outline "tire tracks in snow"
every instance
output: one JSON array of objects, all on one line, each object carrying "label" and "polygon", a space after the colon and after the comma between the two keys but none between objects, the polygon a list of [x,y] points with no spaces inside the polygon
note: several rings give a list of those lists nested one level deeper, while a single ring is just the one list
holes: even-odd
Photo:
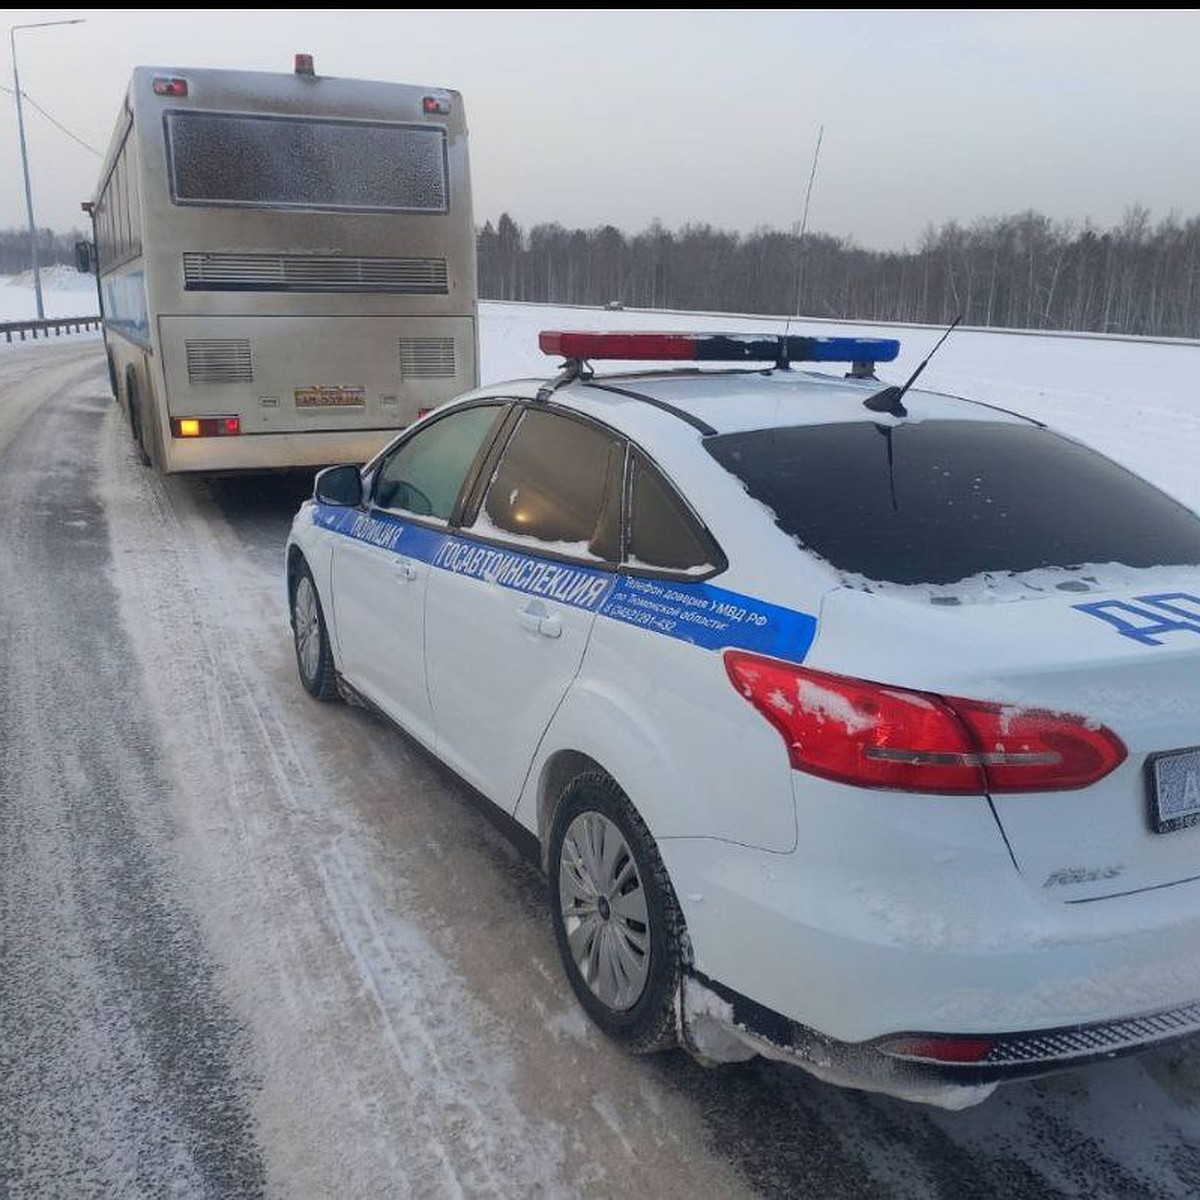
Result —
[{"label": "tire tracks in snow", "polygon": [[95,436],[112,404],[101,392],[103,367],[94,347],[56,347],[0,360],[0,658],[5,672],[0,697],[0,1160],[0,1194],[7,1196],[254,1196],[262,1193],[264,1173],[249,1128],[241,1032],[220,1000],[202,937],[175,888],[168,849],[173,832],[161,805],[167,789],[110,586],[105,514],[94,487]]},{"label": "tire tracks in snow", "polygon": [[[277,579],[251,568],[198,481],[137,472],[123,446],[123,429],[114,419],[105,429],[104,490],[112,513],[116,578],[152,708],[159,712],[174,781],[173,803],[186,830],[182,856],[198,865],[195,900],[223,962],[234,1003],[255,1031],[264,1084],[256,1105],[273,1188],[284,1194],[528,1195],[568,1191],[559,1178],[561,1129],[521,1111],[513,1098],[502,1031],[413,923],[396,918],[394,894],[382,905],[360,845],[369,840],[337,798],[340,785],[291,732],[311,716],[311,703],[291,679],[281,694],[277,675],[281,647],[290,647],[282,590],[282,546]],[[321,712],[344,724],[357,716],[334,708]],[[316,1146],[337,1147],[332,1155],[313,1156]]]}]

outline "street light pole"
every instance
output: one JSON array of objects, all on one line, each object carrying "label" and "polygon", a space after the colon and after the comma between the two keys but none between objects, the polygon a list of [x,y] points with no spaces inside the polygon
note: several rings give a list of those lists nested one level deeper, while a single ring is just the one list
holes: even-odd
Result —
[{"label": "street light pole", "polygon": [[37,312],[38,320],[44,319],[44,309],[37,249],[37,234],[33,206],[23,114],[22,95],[19,78],[15,41],[16,30],[82,23],[84,19],[64,20],[10,26],[10,42],[17,113],[19,140],[23,174]]}]

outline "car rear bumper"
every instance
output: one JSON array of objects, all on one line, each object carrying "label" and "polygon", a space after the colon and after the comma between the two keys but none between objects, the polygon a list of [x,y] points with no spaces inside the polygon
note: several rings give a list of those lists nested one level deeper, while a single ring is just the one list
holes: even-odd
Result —
[{"label": "car rear bumper", "polygon": [[[685,984],[683,1013],[688,1047],[708,1060],[739,1059],[752,1052],[799,1067],[828,1082],[881,1093],[949,1109],[961,1109],[984,1101],[1001,1082],[1029,1079],[1164,1045],[1200,1032],[1200,1003],[1113,1022],[989,1035],[985,1037],[925,1033],[898,1035],[864,1043],[840,1042],[766,1008],[717,982],[694,973]],[[964,1051],[975,1061],[944,1061],[932,1056],[939,1053],[955,1056]],[[712,1028],[703,1024],[717,1012],[721,1033],[714,1042]]]},{"label": "car rear bumper", "polygon": [[906,872],[902,846],[892,843],[894,870],[884,891],[860,882],[879,875],[848,873],[845,864],[822,865],[804,854],[774,855],[704,839],[666,840],[661,847],[688,925],[696,970],[779,1020],[750,1027],[786,1048],[798,1027],[839,1043],[883,1047],[902,1038],[993,1038],[979,1062],[940,1064],[909,1055],[914,1064],[965,1073],[968,1067],[989,1078],[1034,1074],[1200,1032],[1200,880],[1125,896],[1077,904],[1042,898],[1005,860],[966,855],[941,872],[930,862],[923,872]]},{"label": "car rear bumper", "polygon": [[762,1006],[714,980],[696,974],[698,981],[729,1005],[730,1028],[747,1036],[748,1044],[805,1062],[818,1058],[847,1061],[869,1053],[932,1080],[969,1086],[1036,1076],[1144,1050],[1200,1033],[1200,1002],[1118,1020],[1054,1028],[994,1033],[986,1036],[925,1032],[890,1035],[864,1043],[842,1043]]}]

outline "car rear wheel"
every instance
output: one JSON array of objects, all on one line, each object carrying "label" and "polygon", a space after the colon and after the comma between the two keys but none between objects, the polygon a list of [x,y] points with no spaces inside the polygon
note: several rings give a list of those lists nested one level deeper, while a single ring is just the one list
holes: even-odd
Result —
[{"label": "car rear wheel", "polygon": [[668,1049],[677,1043],[676,1000],[682,973],[683,922],[674,892],[650,832],[626,796],[611,778],[599,772],[578,776],[562,791],[552,824],[548,857],[549,894],[556,939],[568,981],[584,1009],[604,1032],[636,1054]]},{"label": "car rear wheel", "polygon": [[291,615],[297,664],[301,681],[306,690],[317,699],[324,701],[335,699],[338,695],[336,672],[323,613],[312,576],[306,564],[302,564],[292,589]]}]

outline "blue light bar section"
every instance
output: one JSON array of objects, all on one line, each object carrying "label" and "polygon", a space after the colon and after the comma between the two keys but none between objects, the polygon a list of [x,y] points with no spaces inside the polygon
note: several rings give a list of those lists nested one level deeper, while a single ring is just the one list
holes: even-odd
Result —
[{"label": "blue light bar section", "polygon": [[802,335],[768,335],[720,334],[689,334],[694,340],[694,358],[698,361],[774,361],[781,365],[798,362],[876,363],[893,361],[898,355],[901,343],[894,339],[847,337],[818,337]]},{"label": "blue light bar section", "polygon": [[789,336],[788,343],[798,340],[808,343],[807,351],[803,356],[792,352],[789,356],[792,361],[835,362],[891,362],[897,358],[901,343],[895,339],[841,337],[793,339]]}]

